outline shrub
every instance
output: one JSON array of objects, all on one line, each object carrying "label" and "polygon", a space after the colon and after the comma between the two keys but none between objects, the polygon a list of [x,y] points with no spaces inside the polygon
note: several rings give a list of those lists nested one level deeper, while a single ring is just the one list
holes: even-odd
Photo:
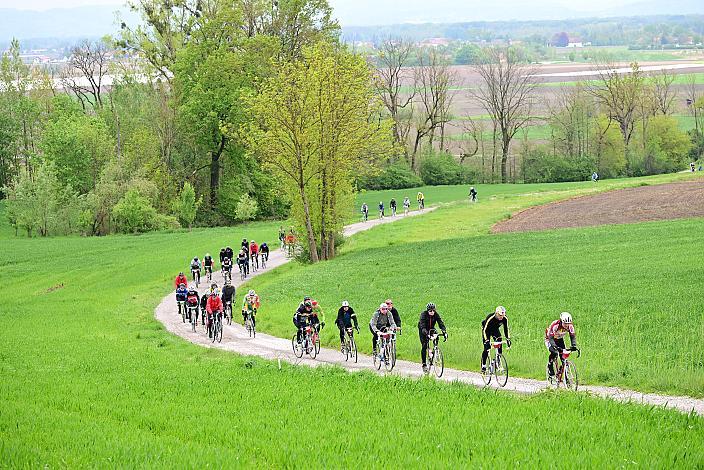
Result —
[{"label": "shrub", "polygon": [[158,213],[147,198],[142,196],[135,190],[131,188],[125,195],[113,208],[112,213],[119,231],[126,233],[135,233],[150,231],[156,224]]},{"label": "shrub", "polygon": [[235,211],[235,219],[241,221],[251,220],[255,218],[257,214],[258,210],[258,204],[256,200],[252,198],[247,194],[243,194],[240,198],[236,206]]},{"label": "shrub", "polygon": [[372,190],[395,189],[404,189],[422,186],[423,182],[419,176],[415,174],[407,164],[401,160],[386,167],[377,176],[361,177],[358,181],[358,189]]},{"label": "shrub", "polygon": [[525,183],[548,183],[557,182],[580,181],[587,180],[596,168],[596,164],[590,157],[572,158],[567,158],[560,156],[556,156],[541,149],[537,149],[532,151],[525,156],[522,163],[523,178]]},{"label": "shrub", "polygon": [[430,154],[422,159],[420,169],[420,175],[423,182],[427,185],[452,185],[469,183],[477,179],[477,175],[476,171],[462,165],[457,162],[451,155],[444,153],[438,154]]}]

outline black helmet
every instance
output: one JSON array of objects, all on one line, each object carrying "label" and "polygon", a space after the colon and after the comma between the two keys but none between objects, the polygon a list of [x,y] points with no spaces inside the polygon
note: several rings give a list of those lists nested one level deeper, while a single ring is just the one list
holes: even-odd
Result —
[{"label": "black helmet", "polygon": [[426,311],[435,311],[436,309],[436,305],[433,303],[431,302],[426,305]]},{"label": "black helmet", "polygon": [[310,300],[306,300],[305,302],[304,300],[304,305],[306,308],[311,307],[312,309],[312,302]]}]

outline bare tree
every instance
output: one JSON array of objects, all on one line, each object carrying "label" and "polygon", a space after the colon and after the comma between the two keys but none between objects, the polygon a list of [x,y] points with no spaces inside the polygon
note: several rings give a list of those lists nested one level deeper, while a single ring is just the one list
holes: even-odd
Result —
[{"label": "bare tree", "polygon": [[393,120],[393,135],[395,142],[403,146],[405,152],[408,157],[407,140],[411,126],[412,116],[412,102],[417,92],[412,71],[408,66],[415,51],[414,47],[411,43],[400,40],[387,40],[380,46],[375,84],[376,91]]},{"label": "bare tree", "polygon": [[704,92],[697,82],[697,76],[693,74],[686,76],[685,87],[685,96],[688,109],[694,118],[695,124],[695,131],[697,135],[704,131],[704,113],[701,106],[701,100],[704,99]]},{"label": "bare tree", "polygon": [[411,160],[412,166],[415,167],[418,152],[424,139],[428,140],[428,144],[432,147],[437,133],[439,133],[440,143],[440,150],[444,150],[445,131],[447,123],[451,120],[450,108],[454,97],[450,89],[458,80],[443,57],[434,49],[420,50],[418,56],[418,66],[415,70],[414,78],[417,95],[414,105],[418,111]]},{"label": "bare tree", "polygon": [[109,61],[107,48],[104,41],[85,41],[73,49],[66,69],[62,71],[61,80],[63,87],[75,94],[85,110],[87,103],[95,109],[103,108],[102,95],[103,81],[108,72]]},{"label": "bare tree", "polygon": [[534,91],[537,85],[534,76],[534,68],[521,64],[518,59],[514,50],[510,47],[503,48],[493,48],[486,50],[482,61],[473,67],[479,75],[482,82],[477,89],[470,90],[470,95],[479,102],[491,118],[495,132],[500,136],[501,150],[501,181],[505,183],[508,179],[507,166],[511,143],[518,131],[528,125],[531,120]]},{"label": "bare tree", "polygon": [[636,121],[639,116],[638,112],[643,102],[642,97],[645,87],[645,79],[637,63],[632,63],[630,73],[619,73],[613,65],[606,64],[598,66],[597,71],[598,78],[593,84],[589,85],[588,89],[605,111],[609,119],[615,121],[619,126],[624,141],[626,154],[635,128]]},{"label": "bare tree", "polygon": [[554,154],[560,153],[573,157],[581,157],[589,153],[590,131],[592,121],[596,114],[596,110],[592,99],[585,91],[583,85],[580,83],[573,87],[564,87],[557,93],[555,98],[548,106],[548,121],[552,130]]},{"label": "bare tree", "polygon": [[676,89],[673,86],[676,78],[675,74],[663,68],[659,73],[654,74],[652,79],[654,103],[656,106],[657,112],[668,116],[674,112],[674,105],[677,95]]}]

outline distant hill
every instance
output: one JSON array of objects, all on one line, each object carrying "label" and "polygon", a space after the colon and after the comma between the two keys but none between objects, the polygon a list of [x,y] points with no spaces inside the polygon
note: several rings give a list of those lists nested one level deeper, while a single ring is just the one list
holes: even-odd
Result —
[{"label": "distant hill", "polygon": [[101,37],[107,34],[113,34],[119,30],[115,14],[118,10],[130,24],[134,24],[138,21],[138,17],[130,12],[125,7],[116,6],[91,6],[41,11],[6,9],[0,8],[0,43],[6,43],[14,37],[21,40],[36,38],[85,38]]},{"label": "distant hill", "polygon": [[613,17],[617,16],[670,15],[704,14],[704,1],[700,0],[669,0],[667,1],[655,0],[649,1],[640,1],[629,5],[610,8],[600,13],[598,16],[604,16]]}]

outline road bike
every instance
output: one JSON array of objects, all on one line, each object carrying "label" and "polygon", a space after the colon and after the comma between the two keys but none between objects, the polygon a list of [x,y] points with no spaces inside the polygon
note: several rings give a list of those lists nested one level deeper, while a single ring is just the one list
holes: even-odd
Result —
[{"label": "road bike", "polygon": [[302,357],[304,353],[308,354],[311,358],[315,359],[320,351],[320,339],[316,328],[313,325],[309,324],[302,328],[302,341],[298,343],[298,333],[294,334],[292,341],[292,345],[294,353],[298,358]]},{"label": "road bike", "polygon": [[200,268],[196,269],[192,269],[191,271],[193,280],[194,280],[196,287],[199,287],[200,279]]},{"label": "road bike", "polygon": [[383,330],[377,334],[377,343],[376,350],[373,356],[374,365],[378,371],[380,370],[383,364],[387,372],[392,371],[395,365],[395,355],[394,340],[395,332]]},{"label": "road bike", "polygon": [[429,333],[429,343],[432,341],[432,347],[429,345],[427,353],[427,362],[428,366],[425,373],[429,375],[431,368],[435,374],[439,379],[443,374],[444,370],[444,357],[439,344],[439,334],[432,328]]},{"label": "road bike", "polygon": [[[577,351],[577,357],[581,357],[581,351],[578,349],[573,347],[568,349],[563,349],[560,355],[561,363],[556,375],[552,376],[551,377],[549,365],[546,370],[546,375],[549,386],[559,388],[562,384],[566,388],[570,390],[576,391],[578,387],[578,378],[576,365],[569,358],[573,351]],[[552,362],[553,368],[554,371],[555,361],[553,358]]]},{"label": "road bike", "polygon": [[188,309],[188,315],[190,323],[191,323],[192,331],[195,332],[197,327],[198,319],[199,308],[196,304],[196,306],[190,306],[189,304]]},{"label": "road bike", "polygon": [[178,300],[177,303],[178,307],[178,311],[182,318],[183,323],[185,323],[186,319],[186,310],[185,301]]},{"label": "road bike", "polygon": [[256,337],[256,332],[254,319],[252,310],[246,310],[245,313],[245,317],[244,324],[245,328],[249,334],[250,337]]},{"label": "road bike", "polygon": [[258,271],[259,267],[259,263],[258,254],[253,253],[250,257],[251,267],[253,272],[254,272]]},{"label": "road bike", "polygon": [[222,275],[225,281],[227,282],[231,281],[231,266],[229,267],[223,267],[222,270]]},{"label": "road bike", "polygon": [[266,263],[268,260],[268,254],[264,253],[260,253],[261,261],[260,260],[261,268],[264,269],[266,268]]},{"label": "road bike", "polygon": [[205,270],[206,274],[207,282],[210,283],[212,282],[212,266],[205,266]]},{"label": "road bike", "polygon": [[244,263],[240,264],[240,270],[241,280],[243,281],[247,278],[248,265],[246,261]]},{"label": "road bike", "polygon": [[227,325],[231,325],[232,321],[232,303],[231,301],[227,301],[224,305],[224,314]]},{"label": "road bike", "polygon": [[213,315],[212,326],[212,336],[211,341],[214,343],[216,340],[219,344],[222,340],[223,331],[222,316],[221,312]]},{"label": "road bike", "polygon": [[349,327],[345,329],[345,333],[342,345],[342,352],[345,356],[346,361],[353,359],[356,364],[358,360],[358,354],[356,342],[354,338],[354,333],[353,328]]},{"label": "road bike", "polygon": [[491,382],[492,376],[496,378],[496,382],[500,387],[504,387],[506,385],[509,375],[507,362],[504,356],[501,352],[502,345],[507,344],[507,341],[493,341],[491,344],[491,348],[487,362],[482,372],[482,377],[486,386],[488,386]]}]

